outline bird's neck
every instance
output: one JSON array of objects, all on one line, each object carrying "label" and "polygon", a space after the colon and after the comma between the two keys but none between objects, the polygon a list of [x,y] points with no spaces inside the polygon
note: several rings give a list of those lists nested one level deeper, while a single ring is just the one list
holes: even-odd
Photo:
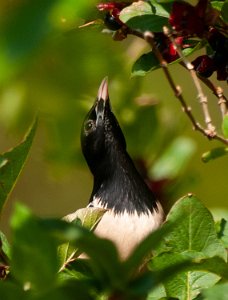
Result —
[{"label": "bird's neck", "polygon": [[94,173],[94,185],[91,200],[98,199],[103,206],[112,209],[112,208],[118,213],[124,212],[126,210],[132,213],[137,212],[138,214],[153,211],[156,206],[156,201],[154,196],[145,183],[139,174],[125,149],[120,149],[115,145],[110,148],[106,155],[103,159]]}]

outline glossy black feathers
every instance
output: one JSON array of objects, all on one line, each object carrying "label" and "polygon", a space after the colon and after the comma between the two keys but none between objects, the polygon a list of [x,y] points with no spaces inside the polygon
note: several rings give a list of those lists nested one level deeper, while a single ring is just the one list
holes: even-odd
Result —
[{"label": "glossy black feathers", "polygon": [[111,110],[108,93],[107,80],[104,78],[99,89],[97,99],[86,117],[82,127],[81,139],[82,151],[89,167],[94,177],[94,185],[90,201],[92,206],[95,201],[100,203],[101,206],[111,209],[116,213],[121,213],[126,211],[130,213],[147,214],[157,209],[156,199],[139,174],[126,150],[126,141],[117,120]]}]

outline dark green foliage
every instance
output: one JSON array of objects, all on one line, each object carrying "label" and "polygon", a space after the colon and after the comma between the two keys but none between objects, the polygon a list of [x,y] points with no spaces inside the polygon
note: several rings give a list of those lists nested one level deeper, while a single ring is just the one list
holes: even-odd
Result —
[{"label": "dark green foliage", "polygon": [[1,211],[7,199],[7,198],[15,184],[16,181],[23,167],[27,157],[35,134],[37,121],[35,121],[25,138],[19,145],[12,149],[0,155],[0,213]]},{"label": "dark green foliage", "polygon": [[[145,239],[125,262],[120,261],[116,248],[110,241],[96,237],[91,230],[96,226],[105,211],[97,211],[86,209],[78,211],[70,223],[65,220],[42,218],[37,217],[25,205],[17,204],[11,219],[12,240],[9,244],[4,234],[0,231],[0,299],[7,300],[75,300],[105,299],[110,295],[118,295],[124,300],[141,299],[155,300],[164,299],[172,299],[225,300],[228,293],[228,268],[227,264],[228,228],[225,218],[215,223],[210,212],[196,196],[189,194],[175,203],[172,207],[163,226]],[[79,101],[75,93],[93,95],[93,88],[105,73],[118,74],[122,87],[119,97],[113,105],[115,110],[119,111],[120,121],[129,140],[128,148],[135,157],[147,157],[145,164],[149,163],[148,176],[159,183],[163,180],[173,188],[173,181],[179,177],[184,181],[183,171],[195,150],[195,144],[192,139],[177,135],[179,129],[175,128],[176,133],[173,133],[174,123],[165,123],[156,105],[156,100],[137,98],[141,82],[139,78],[134,78],[130,85],[124,83],[129,74],[119,74],[126,66],[113,50],[111,41],[103,50],[98,46],[101,39],[97,33],[88,34],[85,38],[78,33],[61,28],[57,20],[66,15],[71,29],[75,27],[75,15],[86,14],[84,9],[91,6],[96,1],[45,1],[24,1],[12,12],[1,14],[1,38],[0,63],[1,67],[0,82],[9,85],[19,96],[22,91],[20,85],[14,85],[13,79],[19,80],[24,76],[30,92],[28,98],[33,96],[48,116],[46,123],[52,142],[47,156],[53,161],[60,163],[79,163],[81,158],[79,144],[76,138],[79,134],[82,119],[91,102]],[[173,1],[159,1],[151,0],[135,2],[121,11],[120,19],[134,30],[161,32],[163,26],[167,25]],[[0,155],[0,213],[14,186],[27,158],[36,130],[36,120],[25,138],[19,145]],[[132,76],[142,76],[161,67],[153,53],[149,52],[139,57],[133,65]],[[203,154],[202,160],[206,162],[227,154],[227,147],[219,147]],[[197,38],[188,42],[189,47],[183,49],[184,56],[190,55],[206,45]],[[226,22],[228,18],[227,1],[212,1],[212,6],[221,11],[221,17]],[[225,115],[221,127],[225,138],[228,134],[227,115]],[[137,273],[141,266],[147,261],[148,269],[143,273]],[[85,253],[91,259],[78,259],[80,253]],[[80,54],[86,50],[87,54],[86,59],[80,59]],[[59,38],[60,34],[69,37],[61,43]],[[0,110],[1,118],[5,117],[5,110]],[[38,56],[33,56],[38,49],[42,49]],[[17,128],[17,123],[13,117],[13,125]],[[178,63],[180,59],[175,59],[171,64]],[[14,111],[14,104],[7,109]],[[7,126],[12,125],[7,123],[11,119],[6,117]],[[104,56],[109,63],[104,65]],[[63,94],[64,103],[59,101]],[[35,66],[33,72],[28,67]],[[28,68],[26,75],[22,71]],[[11,99],[6,97],[6,104]],[[95,60],[94,51],[98,54]],[[61,60],[64,53],[65,61]],[[95,35],[97,40],[91,40]],[[178,119],[174,114],[173,120]]]},{"label": "dark green foliage", "polygon": [[[69,221],[54,219],[42,219],[33,215],[30,210],[23,205],[17,204],[11,220],[12,234],[11,247],[1,232],[0,259],[1,272],[0,293],[3,299],[12,300],[16,297],[23,299],[42,299],[72,300],[77,293],[77,299],[105,299],[105,295],[118,295],[124,299],[159,299],[166,296],[181,299],[202,297],[213,292],[213,286],[222,279],[228,281],[227,256],[226,252],[227,240],[227,224],[224,219],[219,223],[215,225],[211,214],[195,196],[189,195],[179,200],[172,208],[164,225],[158,230],[150,235],[140,244],[126,261],[121,262],[114,245],[109,241],[97,237],[89,230],[95,226],[105,212],[89,209],[82,209],[65,219]],[[147,261],[149,269],[142,273],[138,273],[139,268]],[[25,156],[28,152],[28,147],[24,147],[15,157]],[[29,140],[29,146],[32,142],[35,126],[32,130],[25,141]],[[78,259],[79,253],[85,253],[90,259]],[[208,292],[203,289],[211,287]],[[7,181],[10,175],[3,178]],[[13,186],[16,180],[12,181]]]},{"label": "dark green foliage", "polygon": [[[193,299],[207,295],[207,290],[201,294],[202,290],[213,286],[222,279],[228,280],[227,256],[225,245],[227,238],[226,222],[224,220],[216,226],[210,213],[196,197],[191,194],[179,200],[172,208],[164,225],[157,231],[149,235],[135,250],[124,263],[119,260],[116,249],[111,242],[97,237],[79,222],[68,222],[56,219],[40,219],[33,215],[25,206],[17,204],[12,219],[12,232],[13,236],[11,250],[11,258],[7,257],[9,253],[9,246],[3,235],[1,239],[1,252],[7,259],[1,263],[7,267],[7,274],[0,284],[0,292],[7,300],[15,299],[15,295],[20,295],[20,299],[58,299],[71,300],[77,293],[77,299],[99,299],[105,295],[113,294],[120,295],[124,299],[159,299],[165,296],[181,299]],[[67,242],[72,249],[78,249],[90,257],[90,259],[78,259],[74,252],[70,261],[66,256],[66,264],[58,255],[58,247]],[[85,210],[74,216],[91,225],[97,222],[97,212],[92,213]],[[149,270],[142,273],[138,273],[139,268],[147,258]],[[212,287],[208,293],[213,293]]]}]

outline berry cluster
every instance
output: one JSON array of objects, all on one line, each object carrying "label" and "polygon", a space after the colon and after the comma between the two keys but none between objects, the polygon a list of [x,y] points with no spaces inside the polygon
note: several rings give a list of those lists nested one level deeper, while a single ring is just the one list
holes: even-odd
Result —
[{"label": "berry cluster", "polygon": [[121,29],[122,26],[124,26],[124,23],[119,19],[119,15],[122,9],[129,5],[130,5],[130,3],[120,2],[108,2],[106,3],[99,3],[97,6],[98,10],[107,12],[106,13],[104,18],[104,22],[107,28],[114,31]]},{"label": "berry cluster", "polygon": [[[228,80],[228,50],[227,27],[222,20],[220,16],[220,12],[212,7],[209,0],[199,0],[196,6],[195,6],[183,1],[174,1],[172,7],[169,19],[169,22],[173,30],[173,37],[176,45],[183,49],[194,46],[194,44],[189,45],[189,39],[193,38],[196,39],[196,43],[200,40],[205,42],[210,54],[198,56],[192,63],[196,71],[200,76],[209,77],[216,71],[218,80]],[[106,12],[104,19],[104,23],[110,30],[117,31],[124,31],[123,39],[127,34],[126,25],[119,19],[120,11],[131,3],[129,2],[108,2],[106,3],[101,3],[97,5],[98,10]],[[163,32],[156,32],[154,35],[157,46],[165,60],[169,63],[178,59],[178,54],[176,50],[176,47]]]},{"label": "berry cluster", "polygon": [[[154,33],[154,36],[155,42],[164,59],[169,63],[170,63],[174,61],[179,58],[176,48],[176,47],[170,40],[170,39],[161,32],[156,32],[158,33]],[[185,42],[184,38],[180,36],[181,37],[175,37],[174,39],[176,44],[182,48],[183,50],[185,47],[189,47],[189,45],[185,44]]]},{"label": "berry cluster", "polygon": [[204,77],[210,77],[215,70],[217,73],[217,79],[220,80],[224,80],[228,81],[228,39],[217,30],[213,27],[209,32],[208,39],[208,43],[211,49],[211,54],[209,55],[203,55],[196,58],[192,63],[193,64],[195,69],[199,74],[200,75]]},{"label": "berry cluster", "polygon": [[184,36],[194,36],[203,37],[205,32],[210,25],[214,25],[218,16],[218,12],[209,6],[208,0],[199,0],[198,4],[195,7],[186,2],[182,1],[176,1],[173,3],[172,10],[170,16],[169,21],[173,29],[177,31],[180,34]]},{"label": "berry cluster", "polygon": [[226,28],[226,24],[220,24],[221,22],[218,11],[211,7],[209,0],[199,0],[198,4],[195,7],[186,2],[174,2],[170,16],[169,21],[173,29],[177,35],[183,37],[181,38],[197,37],[206,41],[208,50],[209,50],[210,54],[197,57],[192,63],[198,74],[204,77],[209,77],[216,71],[218,80],[228,80],[228,39],[223,33]]}]

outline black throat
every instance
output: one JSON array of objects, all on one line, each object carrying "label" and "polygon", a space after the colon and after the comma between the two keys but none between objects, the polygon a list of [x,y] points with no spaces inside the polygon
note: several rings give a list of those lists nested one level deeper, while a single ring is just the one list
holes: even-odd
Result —
[{"label": "black throat", "polygon": [[115,213],[122,213],[124,212],[142,214],[148,214],[157,209],[157,204],[155,196],[153,194],[139,174],[126,150],[121,147],[118,143],[112,143],[102,159],[100,164],[95,168],[93,173],[94,177],[94,185],[90,201],[97,199],[103,207],[110,209],[113,209]]}]

